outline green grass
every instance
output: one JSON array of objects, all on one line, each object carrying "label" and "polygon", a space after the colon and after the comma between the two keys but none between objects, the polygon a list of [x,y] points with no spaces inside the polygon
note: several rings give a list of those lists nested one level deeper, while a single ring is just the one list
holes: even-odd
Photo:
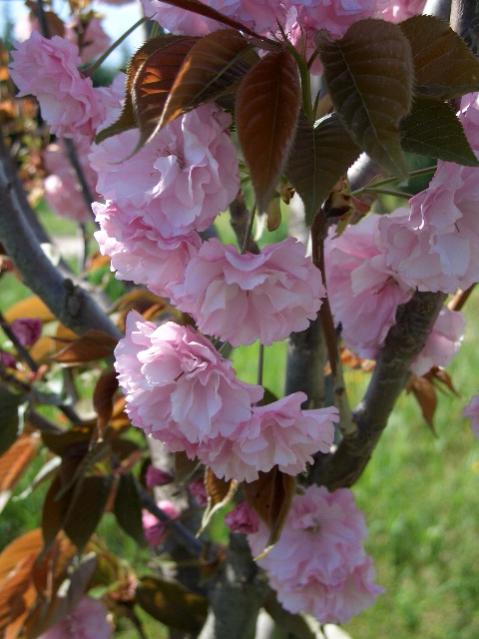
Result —
[{"label": "green grass", "polygon": [[[479,393],[479,329],[475,323],[479,310],[479,294],[471,298],[466,311],[469,320],[465,344],[449,370],[462,397],[441,396],[436,421],[438,439],[434,438],[424,424],[413,398],[403,394],[366,471],[354,489],[359,505],[364,511],[369,529],[368,549],[376,564],[378,581],[386,590],[376,604],[345,627],[354,639],[477,639],[479,635],[479,545],[478,541],[479,503],[479,442],[473,437],[468,424],[461,416],[464,403],[474,394]],[[45,485],[24,501],[11,501],[0,517],[0,547],[20,533],[39,525]],[[286,356],[286,343],[278,343],[265,349],[265,384],[273,393],[282,396]],[[145,555],[119,530],[110,516],[106,516],[100,526],[111,551],[125,558],[145,563]],[[254,345],[234,350],[232,360],[240,379],[256,383],[258,346]],[[29,292],[11,274],[0,279],[0,307],[4,310]],[[346,374],[353,405],[360,397],[368,380],[367,374],[353,372]],[[118,639],[133,639],[138,636],[125,620],[115,635]],[[143,616],[148,637],[163,637],[158,624]],[[32,480],[33,469],[17,488],[17,494]],[[57,218],[48,220],[53,231],[58,234]],[[222,535],[221,522],[215,521],[216,535]],[[228,235],[226,224],[221,219],[222,231]]]}]

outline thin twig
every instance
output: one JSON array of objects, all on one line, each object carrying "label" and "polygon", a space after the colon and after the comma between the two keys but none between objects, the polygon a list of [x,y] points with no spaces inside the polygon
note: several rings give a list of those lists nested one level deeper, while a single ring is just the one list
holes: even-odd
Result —
[{"label": "thin twig", "polygon": [[147,19],[146,17],[142,17],[133,25],[118,38],[98,59],[85,69],[85,74],[92,76],[94,73],[101,65],[120,44],[139,26],[144,23]]},{"label": "thin twig", "polygon": [[14,345],[17,352],[19,356],[28,366],[33,372],[37,372],[39,368],[37,364],[32,357],[28,351],[17,337],[15,333],[11,328],[10,324],[6,320],[3,314],[0,311],[0,326],[3,330],[6,335]]},{"label": "thin twig", "polygon": [[263,386],[264,361],[265,353],[265,348],[263,344],[259,343],[258,355],[257,378],[257,384]]}]

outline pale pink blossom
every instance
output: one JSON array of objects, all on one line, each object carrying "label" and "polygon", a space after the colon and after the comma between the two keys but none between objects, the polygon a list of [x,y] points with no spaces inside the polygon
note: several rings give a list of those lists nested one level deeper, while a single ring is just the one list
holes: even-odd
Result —
[{"label": "pale pink blossom", "polygon": [[407,19],[415,15],[421,14],[427,1],[425,0],[397,0],[393,2],[382,3],[386,5],[385,6],[380,13],[378,17],[390,21],[397,23]]},{"label": "pale pink blossom", "polygon": [[[342,623],[372,604],[382,589],[375,584],[371,559],[366,555],[363,545],[366,534],[366,528],[363,516],[355,504],[352,493],[344,488],[331,493],[324,487],[311,486],[303,494],[295,496],[279,540],[269,553],[257,563],[265,569],[271,585],[277,592],[279,601],[291,613],[305,612],[314,616],[322,623]],[[253,555],[257,556],[264,550],[269,534],[265,524],[261,523],[259,532],[248,536]]]},{"label": "pale pink blossom", "polygon": [[378,350],[383,343],[391,327],[395,324],[397,306],[406,303],[412,296],[412,289],[404,285],[392,268],[388,266],[385,252],[379,243],[378,226],[382,217],[387,217],[372,214],[364,218],[356,225],[347,227],[341,235],[336,237],[333,230],[328,237],[325,244],[326,275],[328,295],[335,322],[341,326],[341,334],[347,346],[363,357],[374,359]]},{"label": "pale pink blossom", "polygon": [[[439,161],[435,174],[428,187],[410,200],[410,215],[405,212],[384,216],[380,223],[381,242],[387,255],[388,265],[405,284],[421,291],[440,291],[452,293],[459,288],[465,289],[479,280],[479,219],[476,213],[479,200],[479,168]],[[461,104],[460,117],[473,150],[479,155],[479,107],[477,94],[471,94],[464,97]]]},{"label": "pale pink blossom", "polygon": [[173,477],[167,472],[153,466],[154,465],[149,465],[146,472],[146,484],[149,489],[154,488],[154,487],[167,485],[173,481]]},{"label": "pale pink blossom", "polygon": [[137,312],[129,312],[126,324],[126,335],[115,348],[116,368],[120,384],[126,396],[128,413],[133,424],[164,443],[170,452],[184,451],[191,457],[195,456],[201,443],[207,447],[213,438],[230,436],[240,424],[251,419],[252,405],[261,399],[263,392],[261,387],[243,383],[236,378],[230,362],[222,358],[207,340],[191,328],[168,322],[157,327],[151,322],[144,321]]},{"label": "pale pink blossom", "polygon": [[[64,150],[59,144],[53,143],[48,146],[43,154],[44,164],[49,174],[44,181],[45,198],[52,210],[60,216],[83,222],[90,219],[90,213],[81,190],[76,173],[66,155]],[[86,180],[92,193],[95,194],[95,185],[96,177],[95,173],[90,167],[88,161],[89,144],[87,139],[82,138],[76,146],[78,158]]]},{"label": "pale pink blossom", "polygon": [[101,20],[97,17],[93,17],[85,22],[81,18],[75,17],[66,26],[65,37],[79,47],[81,62],[84,64],[90,62],[104,53],[112,41],[103,28]]},{"label": "pale pink blossom", "polygon": [[58,36],[47,39],[34,31],[28,40],[18,45],[12,54],[11,77],[19,89],[19,96],[33,95],[38,99],[43,117],[49,125],[53,134],[60,136],[76,136],[80,135],[91,136],[105,116],[103,106],[96,98],[91,79],[81,75],[77,68],[81,63],[77,47],[67,40]]},{"label": "pale pink blossom", "polygon": [[252,534],[258,532],[260,523],[258,515],[254,509],[246,502],[242,501],[229,513],[225,517],[225,523],[233,533]]},{"label": "pale pink blossom", "polygon": [[463,415],[471,420],[471,427],[475,435],[479,438],[479,395],[473,397],[463,411]]},{"label": "pale pink blossom", "polygon": [[[277,31],[277,21],[283,22],[285,13],[284,3],[277,0],[210,0],[207,5],[228,17],[236,20],[259,33],[264,34]],[[188,11],[173,7],[159,0],[141,0],[145,15],[158,22],[164,28],[173,33],[194,36],[202,36],[218,29],[225,28],[223,24]]]},{"label": "pale pink blossom", "polygon": [[354,22],[373,16],[380,4],[377,0],[287,0],[286,5],[297,10],[297,21],[301,29],[305,31],[317,32],[318,30],[325,29],[335,38],[340,38]]},{"label": "pale pink blossom", "polygon": [[85,596],[79,602],[73,610],[65,617],[46,632],[39,637],[39,639],[108,639],[112,636],[113,629],[107,620],[107,610],[103,603],[90,597]]},{"label": "pale pink blossom", "polygon": [[302,410],[301,405],[307,401],[307,396],[301,392],[297,392],[264,406],[254,407],[252,418],[239,426],[229,439],[218,440],[207,451],[201,450],[199,455],[214,471],[218,477],[250,482],[258,479],[258,472],[267,472],[277,465],[282,472],[293,475],[303,472],[307,464],[313,461],[313,455],[318,452],[326,453],[330,451],[334,437],[334,423],[339,421],[338,410],[334,407],[329,407],[311,410]]},{"label": "pale pink blossom", "polygon": [[[161,545],[165,539],[168,533],[168,524],[159,520],[156,516],[146,510],[143,510],[142,515],[142,521],[145,538],[148,544],[153,547]],[[180,513],[174,504],[168,500],[160,500],[157,505],[159,509],[163,511],[171,520],[177,519],[180,515]]]},{"label": "pale pink blossom", "polygon": [[40,337],[42,329],[42,321],[38,318],[18,318],[11,323],[10,328],[21,345],[27,348],[31,347]]},{"label": "pale pink blossom", "polygon": [[465,326],[465,320],[462,313],[443,308],[440,313],[435,323],[423,349],[411,366],[411,371],[417,375],[424,375],[434,366],[444,367],[448,365],[461,346],[464,334]]},{"label": "pale pink blossom", "polygon": [[95,234],[101,253],[111,258],[111,269],[115,272],[117,278],[145,285],[157,295],[169,297],[172,287],[183,281],[186,267],[201,243],[199,235],[192,231],[186,235],[169,238],[162,236],[158,229],[148,224],[148,217],[143,217],[143,211],[132,207],[118,208],[111,200],[104,203],[95,202],[92,206],[95,218],[100,228]]},{"label": "pale pink blossom", "polygon": [[142,220],[148,226],[158,230],[163,238],[184,235],[194,230],[206,230],[218,213],[225,209],[237,194],[239,186],[238,168],[236,151],[227,131],[231,118],[214,105],[208,104],[200,107],[169,124],[156,135],[154,139],[133,156],[129,157],[136,144],[138,132],[128,131],[108,139],[93,148],[90,158],[91,164],[98,175],[97,189],[105,199],[110,200],[120,209],[141,211]]},{"label": "pale pink blossom", "polygon": [[186,268],[184,283],[175,288],[173,297],[177,306],[194,317],[201,331],[228,341],[234,346],[251,343],[258,339],[265,345],[286,338],[290,333],[304,330],[316,316],[325,293],[320,272],[305,255],[305,246],[292,238],[267,246],[259,254],[245,253],[241,255],[233,245],[224,245],[214,238],[203,244]]}]

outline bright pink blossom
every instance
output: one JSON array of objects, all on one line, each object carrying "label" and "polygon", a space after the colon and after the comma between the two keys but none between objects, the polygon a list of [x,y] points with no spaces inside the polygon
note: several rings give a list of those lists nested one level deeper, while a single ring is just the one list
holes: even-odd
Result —
[{"label": "bright pink blossom", "polygon": [[230,116],[213,105],[209,104],[202,106],[174,121],[159,132],[152,141],[131,157],[121,162],[121,158],[127,158],[137,142],[137,131],[128,131],[108,139],[93,148],[90,158],[91,164],[98,174],[97,190],[120,209],[132,210],[141,217],[144,224],[155,229],[165,238],[184,235],[194,230],[201,231],[208,227],[218,213],[225,209],[236,195],[239,187],[238,168],[235,148],[226,130],[230,123]]},{"label": "bright pink blossom", "polygon": [[112,270],[116,272],[117,278],[132,281],[137,284],[144,284],[153,292],[161,296],[170,296],[171,288],[183,281],[186,266],[200,245],[200,237],[193,231],[186,235],[170,238],[163,237],[157,228],[150,226],[142,215],[142,211],[131,208],[117,208],[110,200],[104,204],[97,202],[93,204],[92,208],[100,228],[95,234],[101,253],[110,257]]},{"label": "bright pink blossom", "polygon": [[18,318],[11,323],[10,327],[18,341],[19,341],[21,345],[27,348],[31,347],[40,337],[42,329],[42,321],[38,318]]},{"label": "bright pink blossom", "polygon": [[[365,553],[363,546],[366,530],[363,516],[355,504],[352,493],[346,489],[340,489],[330,494],[325,487],[311,486],[303,494],[295,496],[279,540],[273,548],[258,564],[265,569],[272,587],[277,591],[279,601],[291,613],[305,612],[313,615],[322,623],[343,623],[371,604],[383,590],[374,583],[374,573],[371,560]],[[267,528],[262,522],[259,532],[248,537],[255,557],[262,552],[268,539]]]},{"label": "bright pink blossom", "polygon": [[162,470],[153,466],[154,465],[149,465],[146,472],[146,484],[149,489],[154,488],[154,487],[167,485],[173,481],[173,477],[169,473]]},{"label": "bright pink blossom", "polygon": [[[52,210],[60,216],[83,222],[90,219],[90,214],[79,184],[76,174],[61,146],[55,143],[48,146],[43,154],[44,163],[49,174],[44,181],[45,197]],[[95,172],[90,168],[87,157],[89,149],[88,140],[82,138],[76,147],[79,161],[86,179],[91,191],[95,195]]]},{"label": "bright pink blossom", "polygon": [[300,391],[264,406],[253,407],[253,417],[239,426],[229,438],[220,438],[206,450],[200,449],[199,458],[212,468],[218,477],[250,482],[258,479],[258,472],[269,472],[276,464],[282,472],[293,475],[303,472],[307,464],[313,461],[312,455],[318,452],[328,453],[333,443],[334,435],[334,423],[338,421],[338,411],[334,406],[312,410],[302,410],[301,405],[307,400],[307,396]]},{"label": "bright pink blossom", "polygon": [[259,518],[256,512],[248,503],[243,501],[236,505],[236,506],[225,518],[225,524],[229,527],[232,532],[244,534],[252,534],[258,532],[260,524]]},{"label": "bright pink blossom", "polygon": [[394,325],[398,305],[407,302],[412,295],[412,290],[401,283],[392,269],[388,267],[386,257],[378,241],[378,228],[382,215],[369,215],[354,226],[350,226],[337,238],[332,231],[325,244],[327,290],[335,322],[341,325],[341,333],[345,343],[362,357],[375,358],[378,350],[384,341],[390,328]]},{"label": "bright pink blossom", "polygon": [[113,630],[106,617],[107,613],[107,609],[101,602],[90,597],[83,597],[73,610],[59,622],[38,638],[41,639],[110,639]]},{"label": "bright pink blossom", "polygon": [[128,413],[133,423],[164,443],[170,451],[184,451],[191,457],[195,456],[201,443],[206,445],[216,437],[228,437],[241,423],[250,419],[252,412],[251,405],[261,399],[263,392],[261,387],[242,383],[236,378],[230,362],[222,358],[207,340],[191,328],[168,322],[157,327],[153,323],[144,321],[139,314],[132,312],[127,317],[126,336],[119,343],[115,351],[119,381],[126,395]]},{"label": "bright pink blossom", "polygon": [[319,271],[305,255],[304,245],[290,238],[278,243],[267,246],[258,254],[246,253],[241,255],[233,245],[224,245],[216,239],[212,239],[202,245],[197,254],[193,256],[186,269],[184,283],[174,290],[174,301],[180,309],[193,315],[201,331],[228,341],[234,346],[251,343],[258,339],[265,345],[286,338],[290,333],[304,330],[316,316],[325,293]]},{"label": "bright pink blossom", "polygon": [[478,396],[473,397],[463,411],[463,415],[471,420],[471,427],[475,435],[479,438],[479,394]]},{"label": "bright pink blossom", "polygon": [[423,349],[411,366],[411,371],[417,375],[424,375],[434,366],[439,366],[444,367],[448,365],[461,346],[463,338],[465,326],[465,320],[462,313],[443,308],[436,321]]},{"label": "bright pink blossom", "polygon": [[66,39],[55,36],[50,39],[45,38],[35,31],[28,40],[18,45],[12,56],[11,77],[19,89],[19,97],[32,94],[39,100],[42,116],[50,126],[52,133],[61,136],[75,136],[82,135],[91,136],[105,116],[103,105],[96,98],[91,79],[80,75],[78,67],[81,63],[78,53],[78,48]]},{"label": "bright pink blossom", "polygon": [[[158,546],[163,543],[168,532],[168,524],[158,520],[158,518],[147,510],[143,510],[142,517],[143,528],[146,541],[151,546]],[[172,520],[179,518],[180,513],[173,503],[168,500],[160,500],[157,505],[159,509],[163,511]]]},{"label": "bright pink blossom", "polygon": [[425,0],[396,0],[392,2],[382,3],[386,4],[385,8],[381,11],[379,16],[383,19],[397,23],[407,19],[415,15],[421,14],[427,1]]}]

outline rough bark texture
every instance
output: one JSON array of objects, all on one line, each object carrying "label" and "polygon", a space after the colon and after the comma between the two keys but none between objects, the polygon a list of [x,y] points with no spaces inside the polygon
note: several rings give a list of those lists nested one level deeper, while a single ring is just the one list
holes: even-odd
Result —
[{"label": "rough bark texture", "polygon": [[333,490],[342,486],[352,486],[363,472],[384,429],[398,397],[407,382],[411,362],[422,349],[446,297],[443,293],[416,293],[408,303],[399,307],[397,315],[397,323],[391,329],[381,350],[365,396],[354,413],[353,418],[357,426],[356,431],[344,437],[335,453],[321,458],[314,466],[310,478],[312,482],[322,484]]},{"label": "rough bark texture", "polygon": [[91,329],[98,329],[116,337],[120,336],[119,331],[89,293],[74,283],[72,279],[64,277],[56,267],[52,264],[43,251],[36,235],[24,215],[23,210],[27,204],[26,199],[19,196],[19,187],[15,170],[7,149],[0,134],[0,240],[28,286],[41,298],[60,321],[75,332],[81,334]]}]

